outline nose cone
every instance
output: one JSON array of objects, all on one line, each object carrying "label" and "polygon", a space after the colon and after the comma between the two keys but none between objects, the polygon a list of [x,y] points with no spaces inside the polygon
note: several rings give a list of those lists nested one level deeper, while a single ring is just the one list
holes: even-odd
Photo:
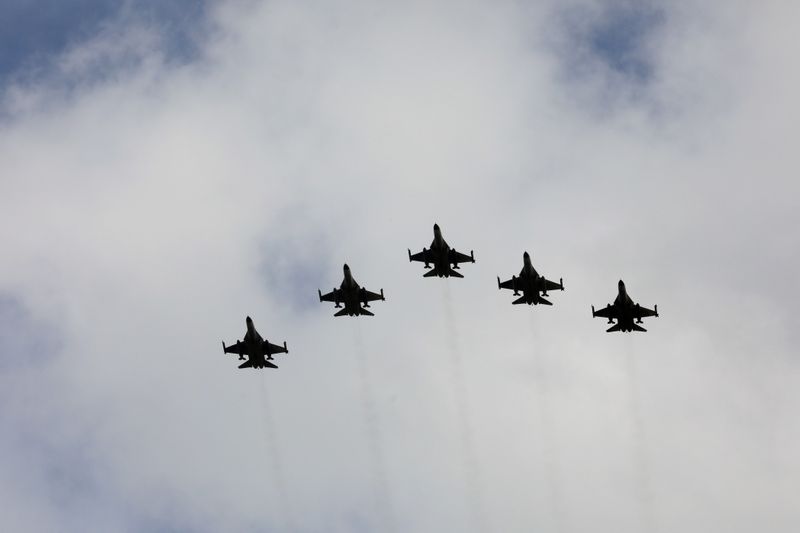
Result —
[{"label": "nose cone", "polygon": [[433,227],[434,232],[439,232],[440,230],[439,225],[435,223]]},{"label": "nose cone", "polygon": [[624,290],[625,286],[623,280],[619,280],[618,285],[618,287],[620,290]]},{"label": "nose cone", "polygon": [[252,321],[251,317],[247,316],[246,318],[246,322],[248,325],[252,325]]},{"label": "nose cone", "polygon": [[526,250],[523,255],[523,259],[527,261],[528,260],[530,260],[530,256],[528,252]]},{"label": "nose cone", "polygon": [[343,268],[344,272],[348,272],[350,271],[350,267],[346,264],[344,264]]}]

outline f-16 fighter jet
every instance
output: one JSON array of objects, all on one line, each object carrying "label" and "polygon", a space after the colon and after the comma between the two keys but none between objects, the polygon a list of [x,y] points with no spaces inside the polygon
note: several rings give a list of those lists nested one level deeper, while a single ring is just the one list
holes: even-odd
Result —
[{"label": "f-16 fighter jet", "polygon": [[603,317],[608,319],[608,323],[612,325],[614,318],[618,322],[606,331],[608,332],[623,331],[625,332],[636,331],[646,332],[646,329],[638,325],[642,323],[642,318],[652,316],[659,317],[657,305],[652,310],[645,308],[634,302],[627,293],[624,282],[621,279],[618,284],[618,294],[613,304],[608,304],[605,308],[598,311],[592,305],[592,317]]},{"label": "f-16 fighter jet", "polygon": [[[509,281],[501,282],[499,276],[497,279],[499,289],[510,289],[514,291],[513,296],[519,296],[520,289],[524,295],[511,303],[518,304],[538,305],[536,304],[553,305],[550,301],[546,300],[543,296],[548,296],[547,290],[564,290],[562,278],[558,283],[547,280],[544,276],[540,276],[532,265],[528,252],[524,252],[523,257],[524,265],[518,277],[513,275]],[[538,295],[541,291],[542,295]]]},{"label": "f-16 fighter jet", "polygon": [[412,255],[408,249],[409,261],[417,261],[425,263],[425,269],[432,269],[422,277],[431,277],[435,276],[442,277],[454,277],[463,278],[463,275],[456,271],[459,269],[458,263],[475,262],[473,251],[468,255],[462,254],[451,248],[443,238],[438,224],[433,224],[434,238],[429,249],[424,248],[421,252]]},{"label": "f-16 fighter jet", "polygon": [[319,291],[320,302],[326,301],[335,303],[335,307],[340,308],[344,303],[344,308],[340,311],[334,314],[334,316],[342,316],[346,315],[353,316],[363,315],[374,316],[374,314],[364,308],[369,308],[369,302],[379,300],[384,301],[385,299],[382,288],[379,294],[367,290],[359,285],[352,276],[349,266],[346,263],[343,268],[344,272],[344,279],[339,289],[334,288],[330,293],[324,295]]},{"label": "f-16 fighter jet", "polygon": [[279,368],[274,364],[270,362],[273,358],[272,355],[278,353],[288,353],[286,342],[281,346],[272,344],[262,338],[255,328],[252,320],[249,316],[245,318],[247,330],[243,341],[238,340],[233,346],[227,346],[222,341],[224,353],[238,354],[240,360],[244,360],[247,354],[248,360],[242,364],[237,368]]}]

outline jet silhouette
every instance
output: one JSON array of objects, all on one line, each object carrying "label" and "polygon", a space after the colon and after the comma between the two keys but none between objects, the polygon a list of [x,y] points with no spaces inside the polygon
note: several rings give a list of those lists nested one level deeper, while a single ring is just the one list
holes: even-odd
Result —
[{"label": "jet silhouette", "polygon": [[413,261],[423,262],[426,270],[433,268],[422,277],[454,277],[463,278],[463,275],[456,271],[459,269],[458,263],[475,262],[474,255],[472,251],[469,256],[458,252],[450,247],[444,239],[437,223],[433,225],[434,237],[429,250],[425,248],[420,252],[412,255],[409,248],[408,253],[410,263]]},{"label": "jet silhouette", "polygon": [[374,314],[366,309],[370,307],[369,302],[378,300],[385,301],[382,288],[379,294],[369,291],[359,285],[352,276],[349,266],[345,263],[343,267],[344,277],[339,289],[335,288],[329,293],[324,295],[318,290],[320,302],[326,301],[335,303],[335,307],[340,308],[344,303],[344,308],[340,311],[334,314],[334,316],[342,316],[346,315],[353,316],[363,315],[374,316]]},{"label": "jet silhouette", "polygon": [[513,296],[519,296],[520,289],[524,295],[511,303],[518,304],[538,305],[536,304],[553,305],[550,301],[546,300],[543,296],[548,296],[547,290],[564,290],[563,279],[558,283],[548,280],[538,274],[531,262],[530,256],[526,250],[523,255],[523,259],[524,265],[518,277],[514,276],[509,280],[501,282],[499,276],[497,279],[499,289],[510,289],[514,291]]},{"label": "jet silhouette", "polygon": [[642,324],[642,318],[652,316],[659,317],[657,305],[651,310],[641,306],[633,301],[627,293],[624,282],[621,279],[618,283],[618,294],[613,304],[608,304],[605,308],[598,311],[592,305],[592,316],[608,318],[608,324],[614,324],[614,319],[618,320],[616,324],[608,329],[607,332],[624,331],[622,332],[639,331],[644,332],[647,330],[637,324]]},{"label": "jet silhouette", "polygon": [[247,315],[246,320],[246,333],[243,341],[237,340],[236,344],[227,347],[222,341],[224,353],[238,354],[240,360],[244,360],[247,354],[248,360],[242,364],[237,368],[279,368],[274,364],[270,362],[273,358],[272,355],[278,353],[288,353],[286,342],[281,346],[272,344],[262,338],[255,328],[251,318]]}]

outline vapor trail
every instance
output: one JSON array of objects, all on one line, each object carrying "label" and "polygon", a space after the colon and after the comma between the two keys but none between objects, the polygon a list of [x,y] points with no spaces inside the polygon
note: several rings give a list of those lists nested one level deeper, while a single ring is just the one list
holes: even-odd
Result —
[{"label": "vapor trail", "polygon": [[637,385],[636,364],[636,356],[631,339],[625,339],[626,348],[625,361],[629,391],[630,407],[634,444],[634,457],[636,472],[636,487],[640,502],[640,509],[643,531],[654,533],[658,531],[652,487],[652,481],[647,456],[647,434],[641,410],[639,389]]},{"label": "vapor trail", "polygon": [[263,412],[261,423],[265,444],[265,450],[271,461],[272,477],[278,505],[281,510],[285,531],[297,531],[287,491],[283,466],[283,461],[278,440],[276,425],[272,413],[268,392],[265,385],[265,372],[259,372],[260,389]]},{"label": "vapor trail", "polygon": [[561,488],[558,482],[557,469],[557,452],[555,440],[555,430],[550,405],[546,375],[541,349],[537,349],[538,337],[535,322],[535,316],[531,314],[531,324],[532,350],[536,382],[534,386],[542,433],[542,449],[546,483],[549,493],[553,519],[554,531],[560,533],[566,532],[562,499]]},{"label": "vapor trail", "polygon": [[362,407],[371,462],[373,493],[375,500],[376,510],[383,523],[379,530],[391,533],[397,530],[386,470],[386,463],[380,426],[380,422],[374,400],[368,372],[366,351],[363,340],[360,324],[355,319],[353,327],[354,344],[360,382]]},{"label": "vapor trail", "polygon": [[445,314],[446,337],[450,354],[452,384],[456,407],[460,439],[462,450],[463,469],[465,474],[467,506],[470,510],[475,528],[479,532],[489,531],[485,509],[482,478],[474,446],[473,434],[469,417],[468,396],[464,378],[463,365],[458,339],[458,334],[450,289],[448,280],[443,285],[443,295]]}]

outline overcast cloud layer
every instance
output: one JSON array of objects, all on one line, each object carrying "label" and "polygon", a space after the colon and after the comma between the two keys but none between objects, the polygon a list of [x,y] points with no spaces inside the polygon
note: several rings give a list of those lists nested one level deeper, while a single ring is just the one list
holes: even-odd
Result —
[{"label": "overcast cloud layer", "polygon": [[[800,530],[800,416],[798,279],[800,73],[796,40],[800,5],[778,1],[754,2],[556,0],[536,2],[223,2],[209,6],[194,53],[176,56],[163,25],[125,11],[88,38],[55,53],[35,77],[9,78],[0,95],[0,481],[1,531],[325,531],[794,532]],[[436,221],[450,244],[477,257],[462,280],[421,279],[422,267],[407,262],[406,250],[429,245]],[[548,279],[563,277],[566,291],[552,293],[553,308],[513,306],[494,280],[520,271],[524,249]],[[332,306],[318,304],[316,291],[339,285],[344,261],[362,285],[387,293],[374,318],[332,318]],[[646,334],[607,334],[589,309],[612,301],[620,277],[640,304],[660,307]],[[289,342],[278,371],[241,371],[219,345],[242,337],[247,314],[270,342]]]}]

